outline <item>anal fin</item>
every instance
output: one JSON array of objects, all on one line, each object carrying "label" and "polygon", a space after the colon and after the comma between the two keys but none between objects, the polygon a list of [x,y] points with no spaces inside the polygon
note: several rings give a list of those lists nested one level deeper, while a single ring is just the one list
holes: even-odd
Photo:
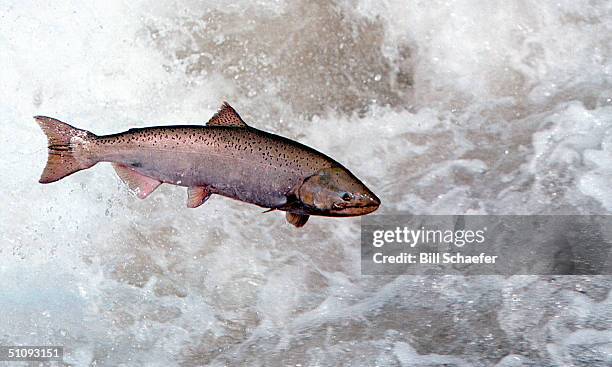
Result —
[{"label": "anal fin", "polygon": [[297,214],[288,212],[287,211],[286,216],[287,221],[296,227],[301,227],[305,225],[309,218],[309,215],[307,215]]},{"label": "anal fin", "polygon": [[201,186],[195,186],[193,187],[188,187],[188,192],[187,207],[191,208],[195,208],[201,205],[208,200],[211,194],[205,187]]},{"label": "anal fin", "polygon": [[155,179],[141,174],[123,164],[117,163],[112,163],[114,169],[121,180],[126,183],[131,191],[135,192],[138,197],[142,199],[146,198],[151,193],[161,184],[161,181]]}]

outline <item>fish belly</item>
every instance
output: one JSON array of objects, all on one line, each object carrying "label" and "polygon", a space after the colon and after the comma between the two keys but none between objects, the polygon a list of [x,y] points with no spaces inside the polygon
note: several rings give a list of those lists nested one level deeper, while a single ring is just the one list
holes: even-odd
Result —
[{"label": "fish belly", "polygon": [[186,187],[205,186],[213,193],[269,208],[281,206],[286,203],[286,195],[292,187],[299,182],[300,178],[290,172],[260,163],[247,157],[238,159],[217,154],[204,152],[177,152],[141,151],[124,156],[119,162],[128,166],[143,175],[153,178],[162,182]]}]

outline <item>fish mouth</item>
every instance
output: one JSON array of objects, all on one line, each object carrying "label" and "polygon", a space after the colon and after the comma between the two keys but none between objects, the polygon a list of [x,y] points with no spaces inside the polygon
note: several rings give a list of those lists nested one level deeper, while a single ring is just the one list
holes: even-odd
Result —
[{"label": "fish mouth", "polygon": [[359,216],[371,213],[377,210],[381,203],[379,198],[374,195],[361,198],[353,202],[345,204],[341,203],[337,204],[334,204],[333,209],[329,210],[329,214],[335,216]]}]

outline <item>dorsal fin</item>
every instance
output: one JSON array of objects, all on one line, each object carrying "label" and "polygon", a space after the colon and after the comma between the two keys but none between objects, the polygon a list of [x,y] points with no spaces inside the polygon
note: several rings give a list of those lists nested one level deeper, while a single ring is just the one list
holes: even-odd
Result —
[{"label": "dorsal fin", "polygon": [[218,112],[208,121],[207,126],[226,126],[245,127],[249,127],[241,118],[235,110],[226,102],[224,102]]}]

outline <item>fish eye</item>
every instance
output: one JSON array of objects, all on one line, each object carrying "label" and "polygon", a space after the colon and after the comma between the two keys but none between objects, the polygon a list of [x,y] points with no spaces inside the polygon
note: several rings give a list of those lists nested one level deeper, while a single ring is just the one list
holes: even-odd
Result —
[{"label": "fish eye", "polygon": [[346,192],[340,197],[345,201],[350,201],[353,197],[353,195],[347,192]]}]

